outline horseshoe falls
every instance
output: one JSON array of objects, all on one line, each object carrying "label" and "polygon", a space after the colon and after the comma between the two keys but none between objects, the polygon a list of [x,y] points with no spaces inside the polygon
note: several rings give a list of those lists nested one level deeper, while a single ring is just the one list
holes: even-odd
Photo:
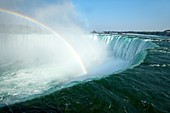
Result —
[{"label": "horseshoe falls", "polygon": [[[50,92],[55,89],[58,90],[74,84],[74,82],[89,80],[105,77],[111,74],[121,72],[127,69],[131,69],[136,66],[143,62],[145,58],[147,53],[147,49],[151,49],[157,46],[156,44],[133,37],[128,36],[116,35],[98,35],[98,34],[87,36],[88,40],[94,43],[99,43],[102,48],[89,48],[91,49],[95,49],[92,54],[90,50],[84,54],[84,57],[81,55],[86,68],[87,68],[87,74],[84,74],[81,69],[79,64],[70,53],[68,49],[62,42],[52,35],[48,34],[10,34],[1,34],[1,63],[1,82],[0,80],[1,88],[1,102],[9,104],[19,102],[34,98],[38,95],[42,95]],[[81,50],[87,50],[80,46]]]},{"label": "horseshoe falls", "polygon": [[[117,33],[79,33],[80,28],[74,25],[77,21],[75,15],[72,4],[65,2],[62,4],[55,6],[44,7],[47,1],[44,0],[43,8],[31,8],[29,13],[24,6],[23,11],[28,12],[22,14],[15,12],[0,8],[0,113],[84,113],[169,113],[170,99],[170,37],[168,36],[153,35],[129,33],[125,33],[121,34]],[[15,1],[16,6],[14,5],[16,9],[19,13],[19,6]],[[13,1],[10,3],[0,1],[6,5],[12,5]],[[29,17],[23,14],[29,14],[33,17]],[[36,6],[36,2],[30,3]],[[39,20],[35,20],[34,17]],[[35,16],[34,13],[38,14]]]},{"label": "horseshoe falls", "polygon": [[[97,105],[99,109],[101,106],[105,109],[112,107],[116,110],[117,107],[123,111],[127,110],[132,111],[138,111],[138,109],[156,111],[163,111],[156,105],[159,100],[151,98],[156,97],[159,99],[164,99],[168,98],[167,92],[157,93],[157,87],[162,87],[169,81],[166,81],[169,68],[168,58],[169,52],[169,47],[167,47],[169,38],[165,37],[141,35],[133,35],[103,34],[92,34],[84,36],[82,40],[84,44],[73,45],[76,51],[79,55],[87,71],[86,75],[83,73],[79,63],[70,52],[70,50],[59,40],[52,34],[44,32],[46,33],[33,33],[35,34],[27,33],[20,34],[10,33],[1,33],[0,44],[1,55],[0,56],[0,85],[1,89],[0,96],[0,103],[1,111],[8,111],[12,109],[14,111],[21,109],[25,112],[36,112],[44,110],[49,112],[49,110],[62,112],[64,110],[67,112],[74,111],[73,106],[75,106],[75,110],[80,110],[77,112],[82,112],[81,110],[89,106],[85,104],[89,100],[92,106]],[[166,109],[168,107],[161,102],[159,106],[161,106]],[[160,82],[160,80],[165,80],[162,86]],[[151,85],[150,82],[154,82],[155,86]],[[43,102],[50,102],[47,105]],[[28,32],[30,29],[26,28]],[[101,101],[98,101],[100,97]],[[94,110],[98,108],[93,108]],[[164,73],[160,72],[164,71]]]}]

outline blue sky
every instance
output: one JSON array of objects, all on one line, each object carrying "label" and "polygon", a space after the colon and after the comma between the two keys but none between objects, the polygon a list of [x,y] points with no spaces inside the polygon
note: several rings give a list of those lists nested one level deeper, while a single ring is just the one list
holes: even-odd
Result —
[{"label": "blue sky", "polygon": [[153,31],[161,30],[170,29],[170,0],[72,0],[72,1],[76,8],[87,20],[89,25],[87,26],[92,30],[96,30],[100,31],[105,30],[138,30],[143,31],[148,30]]},{"label": "blue sky", "polygon": [[[76,12],[78,12],[79,13],[82,20],[80,23],[84,21],[85,19],[85,26],[87,23],[88,30],[92,31],[93,30],[101,31],[106,30],[114,30],[121,31],[119,30],[125,31],[129,30],[138,31],[156,31],[170,29],[170,0],[11,0],[0,0],[0,8],[2,8],[18,12],[30,16],[34,11],[36,12],[39,7],[41,8],[48,9],[44,6],[57,5],[62,6],[63,2],[65,1],[69,3],[72,3],[75,8]],[[61,9],[56,8],[61,12],[63,12],[63,9],[67,11],[68,10],[70,10],[67,6],[66,7],[61,10]],[[78,23],[79,23],[79,19],[73,19]],[[60,15],[58,16],[63,16],[63,13]],[[51,14],[50,10],[48,13]]]}]

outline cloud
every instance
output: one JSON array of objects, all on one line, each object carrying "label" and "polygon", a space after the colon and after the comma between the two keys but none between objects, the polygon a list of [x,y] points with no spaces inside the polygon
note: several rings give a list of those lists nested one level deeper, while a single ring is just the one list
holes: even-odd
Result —
[{"label": "cloud", "polygon": [[6,9],[14,11],[31,17],[45,24],[58,32],[64,35],[66,30],[69,35],[72,34],[76,34],[84,32],[84,28],[88,27],[87,26],[87,22],[83,15],[78,12],[74,4],[69,0],[0,0],[0,7]]},{"label": "cloud", "polygon": [[85,19],[81,16],[81,14],[76,11],[76,7],[69,1],[66,0],[57,4],[51,4],[41,7],[38,8],[34,11],[33,16],[35,18],[43,23],[47,24],[49,26],[54,29],[63,34],[63,32],[65,33],[66,31],[70,33],[73,32],[75,33],[82,32],[82,27],[83,29],[86,25]]}]

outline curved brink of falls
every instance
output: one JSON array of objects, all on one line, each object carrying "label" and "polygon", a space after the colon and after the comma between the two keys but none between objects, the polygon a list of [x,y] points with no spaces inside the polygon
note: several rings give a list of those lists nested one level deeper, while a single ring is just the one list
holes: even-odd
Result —
[{"label": "curved brink of falls", "polygon": [[[9,104],[26,100],[33,98],[34,98],[38,95],[44,94],[51,92],[79,83],[79,81],[91,80],[94,79],[99,78],[110,75],[110,74],[115,73],[121,72],[127,69],[130,69],[142,63],[145,58],[147,54],[147,49],[151,49],[155,47],[157,47],[157,45],[151,42],[142,40],[136,37],[129,36],[123,35],[109,35],[100,34],[96,34],[88,36],[85,38],[90,38],[90,40],[101,44],[101,46],[105,46],[105,50],[107,51],[107,54],[104,59],[98,59],[94,61],[102,60],[102,61],[99,65],[95,66],[93,66],[93,69],[89,69],[87,74],[85,75],[78,76],[74,76],[74,74],[68,73],[64,75],[64,79],[61,75],[58,78],[51,76],[53,78],[48,80],[49,76],[45,76],[43,75],[44,73],[40,73],[42,69],[45,74],[49,75],[56,69],[50,69],[52,68],[54,64],[47,65],[36,67],[26,67],[12,68],[14,67],[12,66],[17,67],[18,63],[10,64],[4,68],[1,67],[1,79],[0,83],[1,89],[0,96],[0,103],[7,103]],[[67,73],[66,72],[69,68],[64,68],[63,72]],[[90,61],[86,60],[84,61],[88,62]],[[42,75],[44,78],[41,78]],[[90,53],[88,54],[92,54],[94,53]],[[93,58],[89,58],[87,59],[91,59]],[[89,62],[92,64],[94,63]],[[58,68],[61,69],[62,71],[62,68]],[[47,67],[49,66],[50,68]],[[41,76],[38,75],[40,74]],[[35,82],[36,84],[33,83]]]},{"label": "curved brink of falls", "polygon": [[[74,80],[80,80],[84,77],[83,81],[86,78],[98,78],[109,75],[114,73],[118,73],[123,71],[127,69],[131,69],[141,64],[145,58],[147,54],[147,50],[150,49],[154,49],[152,48],[158,47],[156,44],[150,41],[146,41],[141,39],[138,39],[140,38],[135,36],[121,35],[113,35],[99,34],[95,34],[90,36],[91,40],[94,41],[102,43],[107,46],[107,56],[101,65],[97,66],[91,71],[90,71],[83,77],[81,77]],[[88,77],[89,76],[91,77]]]}]

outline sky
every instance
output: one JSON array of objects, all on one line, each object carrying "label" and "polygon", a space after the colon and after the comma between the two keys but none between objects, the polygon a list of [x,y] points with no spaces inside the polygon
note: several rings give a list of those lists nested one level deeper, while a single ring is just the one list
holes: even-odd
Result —
[{"label": "sky", "polygon": [[118,30],[118,31],[122,30],[145,31],[154,31],[170,29],[170,0],[72,0],[72,1],[76,8],[84,17],[88,21],[88,25],[89,29],[94,30],[100,31],[105,30]]},{"label": "sky", "polygon": [[[47,23],[47,25],[52,25],[55,23],[48,23],[51,22],[55,22],[57,28],[61,22],[64,29],[69,26],[72,30],[73,23],[75,27],[76,26],[83,27],[89,31],[94,31],[92,30],[101,31],[107,30],[122,31],[162,31],[170,28],[170,0],[11,0],[0,0],[0,8],[11,10],[26,15],[30,16],[42,22]],[[65,26],[67,22],[67,26]]]}]

